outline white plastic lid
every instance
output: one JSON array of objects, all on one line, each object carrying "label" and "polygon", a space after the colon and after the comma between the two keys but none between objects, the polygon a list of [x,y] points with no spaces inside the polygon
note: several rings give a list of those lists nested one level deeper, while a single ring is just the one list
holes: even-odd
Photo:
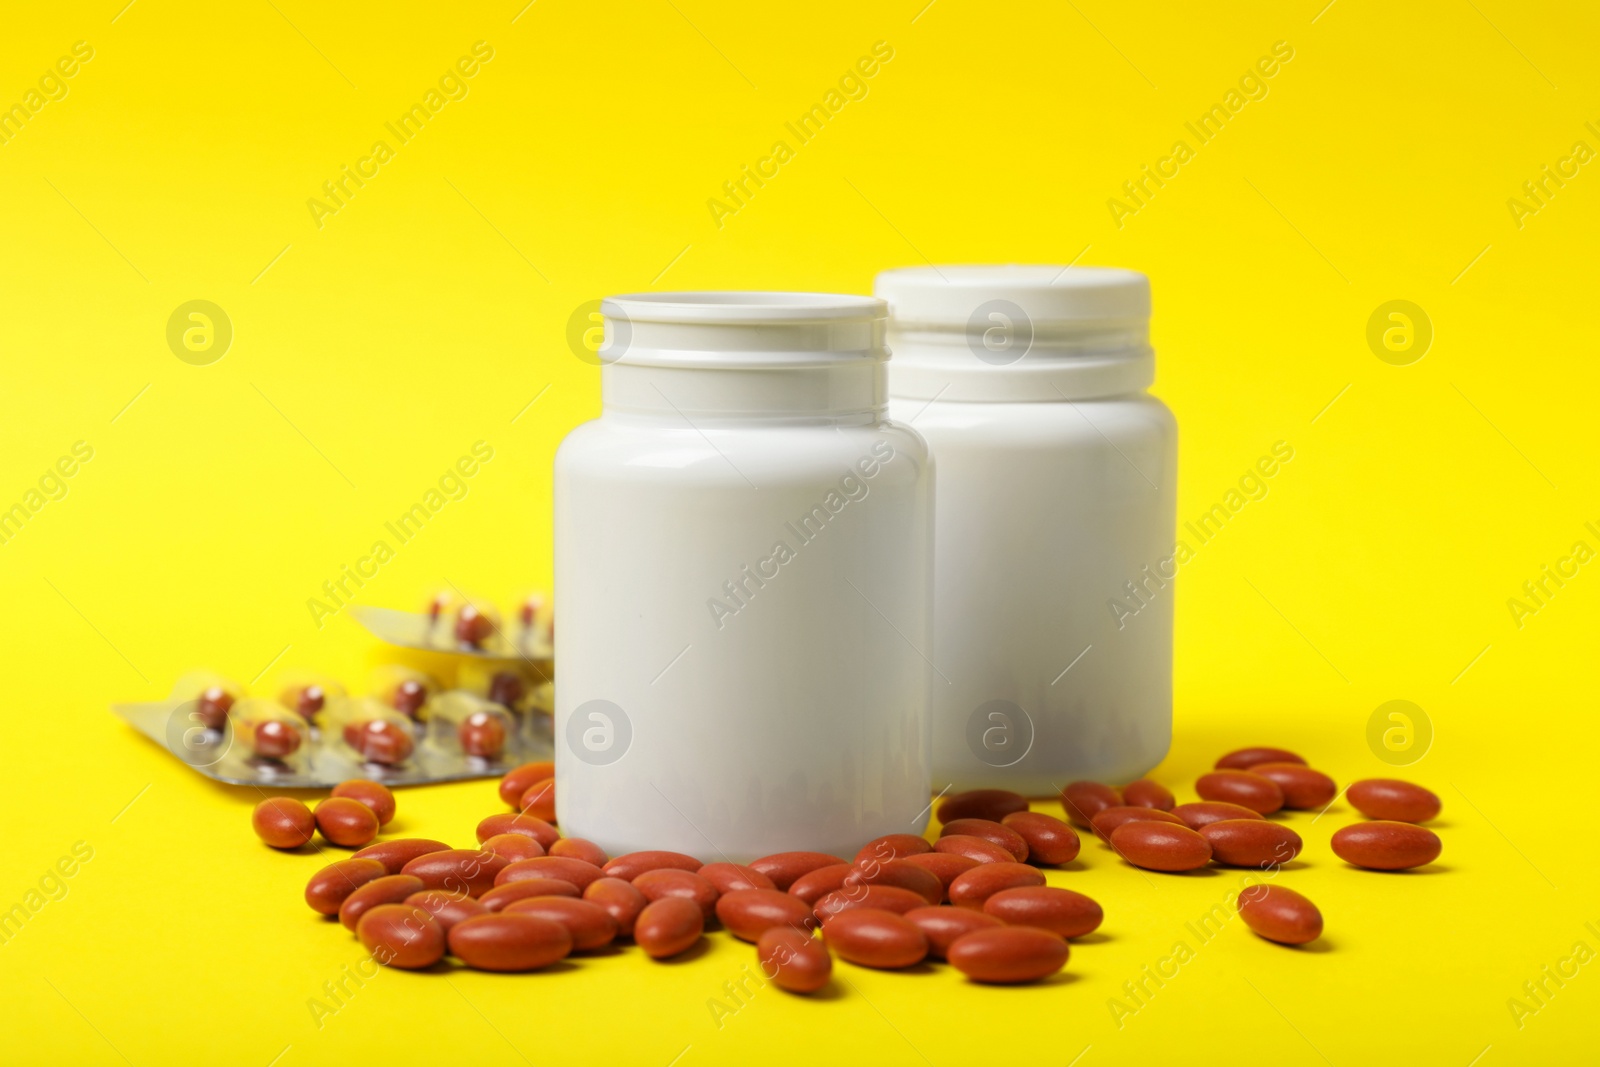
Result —
[{"label": "white plastic lid", "polygon": [[875,293],[888,301],[891,316],[897,323],[966,326],[979,307],[991,301],[1010,301],[1022,310],[1037,329],[1057,323],[1102,322],[1109,320],[1148,319],[1150,312],[1149,278],[1139,272],[1115,268],[1030,265],[908,267],[884,272],[876,278]]},{"label": "white plastic lid", "polygon": [[1154,379],[1154,356],[1149,344],[1150,291],[1147,277],[1139,272],[1116,268],[1006,265],[908,268],[884,272],[876,279],[875,292],[889,303],[890,389],[894,397],[982,402],[1075,400],[1143,391]]},{"label": "white plastic lid", "polygon": [[740,366],[767,367],[860,361],[882,363],[889,355],[884,343],[888,307],[881,298],[856,295],[796,292],[708,291],[623,294],[607,297],[601,303],[606,338],[596,355],[602,366],[611,364],[723,368]]}]

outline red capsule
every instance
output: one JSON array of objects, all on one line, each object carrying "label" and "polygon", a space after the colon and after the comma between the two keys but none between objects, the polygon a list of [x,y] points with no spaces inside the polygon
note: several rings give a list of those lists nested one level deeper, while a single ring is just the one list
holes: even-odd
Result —
[{"label": "red capsule", "polygon": [[812,906],[824,896],[843,887],[846,878],[858,870],[851,864],[841,862],[817,868],[794,880],[787,891]]},{"label": "red capsule", "polygon": [[1177,801],[1171,791],[1158,783],[1147,779],[1140,779],[1121,788],[1123,806],[1146,807],[1170,812]]},{"label": "red capsule", "polygon": [[565,926],[547,919],[525,914],[491,913],[457,922],[448,932],[449,951],[470,967],[482,970],[509,972],[533,970],[564,958],[572,951],[572,938]]},{"label": "red capsule", "polygon": [[312,909],[323,915],[336,915],[346,898],[363,884],[385,876],[387,872],[382,864],[374,860],[353,858],[335,862],[318,870],[307,883],[304,893],[305,900]]},{"label": "red capsule", "polygon": [[873,840],[859,850],[855,857],[855,862],[860,865],[870,860],[875,860],[881,863],[913,855],[924,854],[932,850],[932,845],[921,836],[907,833],[895,833],[882,836]]},{"label": "red capsule", "polygon": [[1178,805],[1170,812],[1191,829],[1197,830],[1206,825],[1219,821],[1241,819],[1262,820],[1264,816],[1248,808],[1232,803],[1203,801]]},{"label": "red capsule", "polygon": [[402,903],[410,896],[425,890],[421,880],[409,875],[399,874],[384,876],[365,883],[353,891],[342,903],[338,913],[341,924],[353,932],[357,929],[359,921],[366,912],[380,905]]},{"label": "red capsule", "polygon": [[1343,827],[1332,836],[1331,846],[1336,855],[1353,865],[1378,870],[1401,870],[1422,866],[1435,860],[1441,852],[1442,844],[1438,836],[1430,830],[1414,824],[1395,821],[1373,821]]},{"label": "red capsule", "polygon": [[457,615],[454,631],[456,639],[464,645],[474,648],[479,648],[493,635],[495,627],[492,618],[471,603],[462,606]]},{"label": "red capsule", "polygon": [[414,742],[409,732],[397,723],[382,719],[375,719],[359,723],[347,724],[342,731],[345,742],[369,763],[389,766],[402,764],[414,751]]},{"label": "red capsule", "polygon": [[609,861],[606,852],[591,841],[579,838],[562,838],[551,845],[548,850],[548,855],[578,859],[602,867]]},{"label": "red capsule", "polygon": [[573,951],[590,951],[610,945],[617,935],[617,923],[605,909],[594,903],[568,896],[538,896],[509,902],[502,911],[507,914],[527,914],[557,922],[566,927],[572,938]]},{"label": "red capsule", "polygon": [[398,684],[390,695],[389,702],[392,707],[414,721],[417,720],[430,695],[428,688],[424,683],[414,679],[406,679]]},{"label": "red capsule", "polygon": [[856,870],[846,875],[841,886],[846,889],[856,885],[892,886],[909,890],[924,898],[928,904],[937,904],[943,899],[944,885],[934,873],[918,865],[909,864],[904,860],[895,860],[885,863],[871,861],[858,865]]},{"label": "red capsule", "polygon": [[438,962],[444,956],[446,945],[446,932],[427,910],[411,905],[391,903],[377,906],[363,914],[356,929],[357,935],[363,945],[380,964],[407,969],[426,968]]},{"label": "red capsule", "polygon": [[545,856],[508,864],[496,877],[496,886],[531,878],[551,878],[570,882],[581,891],[598,878],[605,876],[601,868],[581,860],[563,857]]},{"label": "red capsule", "polygon": [[971,979],[985,983],[1014,984],[1042,979],[1061,970],[1069,956],[1067,941],[1049,931],[1031,927],[1009,926],[1001,928],[975,931],[956,940],[947,951],[950,964]]},{"label": "red capsule", "polygon": [[1092,828],[1092,818],[1104,809],[1122,805],[1122,798],[1117,790],[1101,783],[1089,781],[1075,781],[1063,787],[1061,795],[1064,810],[1071,823],[1083,828]]},{"label": "red capsule", "polygon": [[638,917],[649,902],[640,892],[629,883],[621,879],[609,877],[602,877],[592,882],[583,890],[582,898],[604,908],[617,924],[618,937],[631,937]]},{"label": "red capsule", "polygon": [[1291,860],[1303,850],[1300,836],[1287,826],[1258,818],[1219,821],[1205,825],[1198,831],[1211,846],[1213,861],[1227,866],[1268,868]]},{"label": "red capsule", "polygon": [[807,851],[793,851],[769,855],[752,861],[748,866],[771,879],[775,888],[788,891],[797,879],[810,872],[823,867],[849,864],[843,859],[833,855]]},{"label": "red capsule", "polygon": [[1026,841],[1018,832],[992,820],[965,818],[952,821],[941,826],[940,837],[959,835],[976,837],[998,845],[1009,853],[1014,860],[1021,862],[1027,858],[1029,849]]},{"label": "red capsule", "polygon": [[228,713],[235,702],[234,696],[221,686],[212,686],[203,691],[198,698],[196,716],[203,726],[211,730],[221,730],[226,722]]},{"label": "red capsule", "polygon": [[936,852],[960,855],[976,860],[980,863],[993,863],[1014,862],[1014,856],[1010,851],[987,840],[969,835],[956,834],[941,838],[933,845]]},{"label": "red capsule", "polygon": [[519,802],[523,813],[552,823],[556,821],[556,791],[554,778],[534,783],[523,795]]},{"label": "red capsule", "polygon": [[1002,920],[970,908],[941,905],[914,909],[905,913],[905,918],[917,925],[926,938],[929,948],[928,955],[935,959],[945,959],[950,944],[962,936],[975,930],[1003,926]]},{"label": "red capsule", "polygon": [[507,773],[501,780],[498,788],[499,796],[506,804],[514,809],[519,808],[521,798],[534,783],[554,778],[554,765],[552,761],[537,761],[523,764]]},{"label": "red capsule", "polygon": [[766,875],[748,866],[725,862],[716,862],[701,867],[696,873],[710,881],[721,894],[746,889],[777,889],[775,883]]},{"label": "red capsule", "polygon": [[721,924],[736,937],[744,941],[757,942],[767,929],[780,926],[809,931],[817,924],[811,907],[793,895],[773,889],[747,889],[734,891],[720,896],[715,905],[715,912]]},{"label": "red capsule", "polygon": [[781,988],[795,993],[811,993],[827,985],[831,975],[831,957],[823,943],[811,936],[809,932],[775,926],[764,931],[757,942],[757,953],[763,974]]},{"label": "red capsule", "polygon": [[258,724],[253,731],[251,742],[254,754],[265,759],[283,760],[298,750],[302,742],[300,730],[292,723],[276,719],[270,719]]},{"label": "red capsule", "polygon": [[340,783],[332,789],[330,796],[353,799],[371,809],[377,817],[380,826],[386,826],[394,818],[397,808],[396,798],[389,789],[380,783],[366,779],[350,779]]},{"label": "red capsule", "polygon": [[421,878],[425,888],[461,893],[475,898],[481,896],[495,885],[497,877],[509,867],[509,861],[503,856],[483,850],[462,850],[452,849],[419,856],[403,865],[402,872]]},{"label": "red capsule", "polygon": [[1058,865],[1071,862],[1079,853],[1081,846],[1080,838],[1068,823],[1049,815],[1030,811],[1014,813],[1005,817],[1002,824],[1020,835],[1028,845],[1029,852],[1027,858],[1028,862],[1044,865]]},{"label": "red capsule", "polygon": [[631,881],[640,874],[659,869],[675,869],[695,873],[704,865],[697,858],[682,853],[658,850],[647,850],[623,854],[608,861],[603,866],[606,875]]},{"label": "red capsule", "polygon": [[1117,827],[1129,822],[1138,821],[1166,822],[1180,825],[1182,820],[1168,812],[1156,808],[1129,806],[1116,806],[1104,809],[1095,815],[1092,821],[1094,832],[1104,840],[1108,840]]},{"label": "red capsule", "polygon": [[541,857],[546,855],[545,849],[533,838],[513,833],[505,833],[492,836],[481,843],[484,850],[504,856],[511,862]]},{"label": "red capsule", "polygon": [[998,822],[1008,814],[1028,810],[1028,799],[1020,794],[1000,789],[977,789],[944,797],[937,808],[936,817],[941,824],[964,818],[979,818]]},{"label": "red capsule", "polygon": [[979,866],[979,861],[970,857],[953,853],[934,852],[915,856],[907,857],[900,862],[923,868],[933,874],[939,879],[943,894],[940,899],[947,898],[949,887],[955,878],[974,867]]},{"label": "red capsule", "polygon": [[631,884],[649,900],[654,901],[670,896],[691,900],[699,906],[708,921],[713,917],[717,900],[720,895],[712,883],[693,872],[671,868],[659,868],[646,871],[633,878]]},{"label": "red capsule", "polygon": [[983,912],[1013,926],[1030,926],[1048,930],[1064,938],[1081,937],[1097,929],[1103,921],[1103,911],[1098,902],[1083,894],[1061,888],[1037,885],[1003,889],[989,896],[983,903]]},{"label": "red capsule", "polygon": [[1182,825],[1148,821],[1137,821],[1124,824],[1113,831],[1110,844],[1127,862],[1144,869],[1167,872],[1181,872],[1205,866],[1211,858],[1211,847],[1200,834]]},{"label": "red capsule", "polygon": [[469,918],[489,914],[481,902],[470,897],[454,894],[441,890],[425,890],[409,896],[404,902],[429,912],[447,933],[454,924]]},{"label": "red capsule", "polygon": [[1324,920],[1315,905],[1304,896],[1286,887],[1257,884],[1245,888],[1238,896],[1238,910],[1245,923],[1262,938],[1286,944],[1297,945],[1313,941],[1322,934]]},{"label": "red capsule", "polygon": [[457,729],[458,741],[463,752],[468,756],[486,759],[494,759],[503,751],[507,738],[507,730],[500,714],[480,711],[471,714],[461,722]]},{"label": "red capsule", "polygon": [[920,963],[928,954],[928,942],[920,928],[901,914],[874,908],[859,908],[840,913],[824,927],[823,934],[827,946],[842,958],[862,966],[883,969],[899,969]]},{"label": "red capsule", "polygon": [[543,820],[529,815],[513,813],[498,813],[482,819],[475,830],[480,844],[491,837],[508,833],[520,834],[536,841],[547,851],[561,837],[555,827]]},{"label": "red capsule", "polygon": [[1332,777],[1302,764],[1279,762],[1259,764],[1250,769],[1249,773],[1268,778],[1278,785],[1284,797],[1284,808],[1302,810],[1315,810],[1323,808],[1330,804],[1338,794],[1338,788]]},{"label": "red capsule", "polygon": [[326,692],[322,686],[313,684],[286,690],[280,695],[280,703],[292,709],[306,721],[311,722],[324,709],[326,702]]},{"label": "red capsule", "polygon": [[275,797],[261,801],[254,809],[252,815],[252,827],[261,840],[273,848],[290,849],[301,847],[311,840],[316,830],[315,817],[302,801],[288,797]]},{"label": "red capsule", "polygon": [[406,864],[419,856],[449,850],[450,846],[442,842],[426,839],[399,838],[370,845],[354,853],[352,859],[371,859],[382,863],[389,874],[399,874]]},{"label": "red capsule", "polygon": [[980,909],[988,897],[1002,890],[1022,886],[1043,886],[1046,878],[1037,868],[1017,862],[998,862],[981,865],[959,876],[951,883],[949,891],[950,902],[956,906]]},{"label": "red capsule", "polygon": [[700,940],[704,930],[705,912],[693,901],[684,897],[668,896],[650,902],[638,915],[634,928],[634,940],[653,959],[663,959],[676,955],[688,949]]},{"label": "red capsule", "polygon": [[371,809],[358,801],[345,797],[331,797],[320,802],[313,811],[318,830],[326,840],[335,845],[357,848],[366,845],[376,837],[379,830],[378,818]]},{"label": "red capsule", "polygon": [[1271,814],[1283,808],[1284,796],[1276,782],[1250,772],[1231,770],[1210,772],[1200,777],[1195,784],[1196,793],[1204,800],[1237,804],[1263,815]]},{"label": "red capsule", "polygon": [[[515,709],[527,694],[527,686],[521,676],[511,671],[500,671],[493,675],[487,688],[486,699],[509,709]],[[553,769],[540,777],[553,777]]]},{"label": "red capsule", "polygon": [[565,896],[575,899],[580,897],[580,891],[569,882],[548,878],[530,878],[493,887],[477,899],[487,911],[501,911],[517,901],[535,897]]},{"label": "red capsule", "polygon": [[818,920],[825,924],[847,911],[863,908],[887,911],[902,914],[915,908],[929,906],[925,898],[909,890],[891,886],[852,886],[828,894],[816,902],[812,910]]},{"label": "red capsule", "polygon": [[1236,750],[1225,755],[1217,760],[1215,768],[1221,770],[1229,769],[1248,770],[1259,764],[1268,762],[1303,764],[1307,761],[1295,753],[1284,749],[1266,746],[1256,746]]},{"label": "red capsule", "polygon": [[1367,779],[1350,784],[1346,794],[1351,804],[1364,815],[1372,819],[1413,823],[1426,822],[1436,817],[1442,808],[1438,795],[1422,787],[1406,781],[1389,779]]}]

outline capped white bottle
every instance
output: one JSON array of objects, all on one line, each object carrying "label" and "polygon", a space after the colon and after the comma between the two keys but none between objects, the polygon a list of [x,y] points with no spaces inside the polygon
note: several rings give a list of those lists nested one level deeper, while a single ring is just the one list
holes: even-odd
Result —
[{"label": "capped white bottle", "polygon": [[848,856],[876,835],[921,831],[929,811],[929,677],[932,496],[926,447],[916,433],[885,419],[885,304],[871,297],[738,292],[637,294],[605,300],[601,417],[575,429],[560,446],[555,465],[555,596],[563,616],[556,655],[555,738],[558,818],[564,833],[593,840],[612,855],[648,847],[740,862],[782,850],[815,850]]},{"label": "capped white bottle", "polygon": [[1124,783],[1160,763],[1170,744],[1175,543],[1176,424],[1166,406],[1146,392],[1155,373],[1148,337],[1149,287],[1145,275],[1125,270],[1023,266],[910,268],[880,273],[875,290],[891,304],[890,413],[925,436],[936,463],[934,695],[934,789],[993,787],[1046,796],[1076,778]]}]

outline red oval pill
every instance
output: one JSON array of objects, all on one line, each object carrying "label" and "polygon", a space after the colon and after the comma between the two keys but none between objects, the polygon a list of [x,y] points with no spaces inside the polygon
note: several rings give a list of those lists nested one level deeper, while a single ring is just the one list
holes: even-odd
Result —
[{"label": "red oval pill", "polygon": [[916,925],[923,933],[929,945],[928,955],[935,959],[945,959],[950,944],[962,936],[975,930],[1003,926],[1003,920],[971,908],[941,905],[914,909],[905,913],[905,917]]},{"label": "red oval pill", "polygon": [[1026,860],[1035,864],[1058,865],[1070,862],[1078,855],[1081,845],[1078,835],[1068,823],[1049,815],[1030,811],[1014,813],[1005,817],[1002,824],[1018,833],[1028,845],[1029,853]]},{"label": "red oval pill", "polygon": [[1322,934],[1323,918],[1314,904],[1301,894],[1282,886],[1257,884],[1245,888],[1239,895],[1238,910],[1245,923],[1258,935],[1269,940],[1294,945],[1310,942]]},{"label": "red oval pill", "polygon": [[1091,828],[1093,817],[1104,809],[1123,805],[1120,793],[1115,789],[1102,783],[1090,781],[1075,781],[1062,788],[1061,794],[1063,807],[1071,823],[1084,828]]},{"label": "red oval pill", "polygon": [[1097,929],[1103,921],[1103,911],[1098,902],[1083,894],[1067,889],[1040,885],[1009,888],[994,893],[983,902],[983,911],[1009,925],[1035,927],[1048,930],[1064,938],[1081,937]]},{"label": "red oval pill", "polygon": [[1200,777],[1195,784],[1195,790],[1202,799],[1236,804],[1265,815],[1274,813],[1284,806],[1284,797],[1281,788],[1273,781],[1251,772],[1232,770],[1223,770],[1209,773]]},{"label": "red oval pill", "polygon": [[928,942],[920,928],[901,914],[874,908],[858,908],[839,913],[824,926],[823,935],[827,946],[842,958],[862,966],[883,969],[897,969],[912,966],[922,961],[928,953]]},{"label": "red oval pill", "polygon": [[1017,793],[1000,789],[979,789],[946,796],[939,804],[935,817],[941,824],[964,818],[978,818],[999,822],[1005,815],[1028,810],[1027,798]]},{"label": "red oval pill", "polygon": [[409,969],[421,969],[437,963],[444,956],[446,945],[446,932],[429,912],[419,907],[398,903],[375,906],[362,915],[355,932],[363,945],[381,965]]},{"label": "red oval pill", "polygon": [[1262,819],[1239,819],[1214,822],[1201,827],[1198,832],[1211,845],[1213,861],[1229,866],[1268,868],[1291,860],[1303,850],[1300,836],[1287,826]]},{"label": "red oval pill", "polygon": [[831,975],[831,957],[823,943],[806,932],[786,927],[773,926],[764,931],[757,942],[758,960],[766,977],[785,990],[800,993],[814,992],[827,984]]},{"label": "red oval pill", "polygon": [[1129,863],[1144,869],[1167,872],[1181,872],[1205,866],[1211,858],[1211,847],[1200,834],[1181,825],[1150,821],[1136,821],[1123,824],[1113,832],[1110,844]]},{"label": "red oval pill", "polygon": [[1255,746],[1235,750],[1218,759],[1215,765],[1215,769],[1225,769],[1248,770],[1258,764],[1271,762],[1305,764],[1306,760],[1294,752],[1284,749],[1267,746]]},{"label": "red oval pill", "polygon": [[947,957],[952,966],[973,980],[987,983],[1012,984],[1038,980],[1060,971],[1069,957],[1067,941],[1049,931],[1031,927],[1007,926],[995,929],[977,930],[958,939],[949,947]]},{"label": "red oval pill", "polygon": [[1442,808],[1440,798],[1431,791],[1409,782],[1391,779],[1366,779],[1350,784],[1346,794],[1351,804],[1364,815],[1373,819],[1414,823],[1426,822],[1436,817]]},{"label": "red oval pill", "polygon": [[684,897],[666,896],[650,902],[639,914],[634,927],[634,940],[653,959],[663,959],[683,952],[699,941],[703,933],[705,914],[696,902]]},{"label": "red oval pill", "polygon": [[536,916],[501,912],[485,914],[457,922],[450,928],[447,937],[450,952],[464,963],[476,969],[501,972],[516,972],[537,969],[564,958],[572,951],[572,937],[564,925]]},{"label": "red oval pill", "polygon": [[1401,870],[1422,866],[1435,860],[1441,852],[1442,842],[1433,831],[1411,823],[1395,821],[1373,821],[1343,827],[1332,836],[1331,846],[1336,855],[1354,865],[1377,870]]}]

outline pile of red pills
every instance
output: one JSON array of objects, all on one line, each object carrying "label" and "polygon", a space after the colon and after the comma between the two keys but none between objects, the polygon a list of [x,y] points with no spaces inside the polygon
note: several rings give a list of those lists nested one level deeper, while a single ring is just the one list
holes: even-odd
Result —
[{"label": "pile of red pills", "polygon": [[[373,840],[395,813],[394,796],[377,782],[344,782],[313,810],[287,797],[258,804],[252,820],[259,837],[276,848],[297,848],[319,833],[331,843],[360,850],[316,872],[304,890],[307,904],[353,931],[378,962],[398,968],[427,968],[449,955],[471,968],[523,972],[630,939],[652,959],[667,959],[692,949],[715,923],[755,947],[764,974],[781,988],[805,994],[828,984],[834,955],[861,966],[893,970],[943,960],[975,982],[1018,983],[1048,978],[1066,965],[1070,940],[1097,930],[1104,917],[1100,904],[1082,893],[1048,885],[1040,868],[1069,863],[1079,855],[1080,836],[1067,821],[1029,810],[1026,797],[989,788],[945,797],[938,803],[938,840],[907,833],[880,836],[849,858],[813,852],[781,852],[743,864],[712,862],[665,850],[610,857],[591,841],[562,837],[554,825],[553,766],[545,762],[522,765],[501,779],[499,795],[513,810],[489,815],[478,824],[475,850],[422,839]],[[1062,806],[1071,822],[1092,831],[1130,864],[1150,871],[1185,872],[1212,864],[1270,870],[1300,855],[1304,842],[1291,828],[1266,818],[1282,809],[1326,809],[1340,793],[1334,781],[1284,749],[1256,748],[1229,753],[1195,783],[1199,802],[1180,804],[1167,788],[1146,779],[1118,788],[1078,781],[1062,789]],[[1439,798],[1413,783],[1373,778],[1348,787],[1349,802],[1372,820],[1341,828],[1331,838],[1334,854],[1360,868],[1398,870],[1430,863],[1441,851],[1438,837],[1418,824],[1438,815]],[[1286,886],[1256,884],[1239,893],[1238,910],[1248,927],[1267,940],[1300,945],[1321,936],[1323,922],[1316,905]]]}]

